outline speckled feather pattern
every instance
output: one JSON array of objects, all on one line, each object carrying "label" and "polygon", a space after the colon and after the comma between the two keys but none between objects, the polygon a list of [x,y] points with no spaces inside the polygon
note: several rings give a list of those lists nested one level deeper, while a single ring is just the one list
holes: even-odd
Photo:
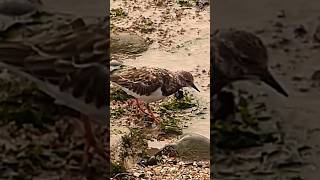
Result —
[{"label": "speckled feather pattern", "polygon": [[[161,88],[162,94],[164,96],[168,96],[176,92],[180,89],[185,86],[184,83],[179,80],[178,76],[180,72],[173,72],[165,69],[157,68],[144,67],[138,68],[134,67],[130,67],[119,72],[115,73],[111,76],[111,81],[138,94],[140,95],[144,95],[148,96],[159,88]],[[193,81],[193,77],[189,77],[192,78],[191,81]]]},{"label": "speckled feather pattern", "polygon": [[262,42],[257,36],[252,33],[240,30],[228,29],[221,29],[212,34],[211,39],[212,49],[213,55],[211,60],[214,62],[214,68],[216,76],[216,87],[218,92],[226,85],[231,82],[242,78],[242,76],[246,74],[246,69],[248,68],[260,70],[266,70],[267,68],[268,57],[266,48]]}]

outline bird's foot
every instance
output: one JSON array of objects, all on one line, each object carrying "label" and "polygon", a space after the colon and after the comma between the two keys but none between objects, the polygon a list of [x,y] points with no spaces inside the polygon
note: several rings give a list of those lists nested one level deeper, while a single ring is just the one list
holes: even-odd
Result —
[{"label": "bird's foot", "polygon": [[127,104],[129,107],[133,107],[135,105],[136,101],[133,99],[129,99],[128,101],[127,99]]},{"label": "bird's foot", "polygon": [[104,159],[105,161],[105,155],[102,148],[97,146],[96,144],[90,144],[93,142],[89,142],[87,139],[85,146],[85,152],[83,156],[82,167],[83,169],[87,169],[90,161],[91,160],[93,159],[93,155],[96,154],[100,157]]},{"label": "bird's foot", "polygon": [[142,103],[137,99],[132,99],[128,100],[128,106],[129,106],[135,109],[136,110],[135,113],[138,114],[140,113],[147,114],[143,108],[141,107]]},{"label": "bird's foot", "polygon": [[145,114],[148,114],[144,111],[146,110],[141,107],[141,106],[143,103],[137,99],[135,99],[135,103],[137,107],[137,110]]},{"label": "bird's foot", "polygon": [[88,164],[89,160],[92,159],[92,158],[91,149],[93,154],[96,154],[102,158],[105,159],[104,155],[105,156],[103,148],[99,146],[94,135],[92,131],[91,123],[90,123],[89,119],[83,118],[82,119],[84,125],[85,135],[84,134],[85,140],[85,152],[83,160],[83,167],[87,167],[84,165]]},{"label": "bird's foot", "polygon": [[149,107],[147,107],[148,113],[149,117],[150,115],[151,120],[152,120],[158,125],[160,125],[160,118],[155,116],[153,112],[151,111]]}]

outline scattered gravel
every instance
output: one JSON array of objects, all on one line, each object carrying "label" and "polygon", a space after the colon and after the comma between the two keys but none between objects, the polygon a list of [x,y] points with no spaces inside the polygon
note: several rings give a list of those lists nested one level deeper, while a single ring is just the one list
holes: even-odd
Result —
[{"label": "scattered gravel", "polygon": [[[208,161],[189,162],[177,161],[176,159],[172,158],[168,158],[163,164],[154,166],[146,167],[142,167],[138,165],[134,166],[131,170],[130,168],[130,173],[126,174],[126,177],[132,177],[130,178],[145,180],[143,179],[158,180],[188,180],[186,179],[194,180],[209,180],[210,178],[210,162]],[[110,178],[113,179],[118,179],[116,178]]]}]

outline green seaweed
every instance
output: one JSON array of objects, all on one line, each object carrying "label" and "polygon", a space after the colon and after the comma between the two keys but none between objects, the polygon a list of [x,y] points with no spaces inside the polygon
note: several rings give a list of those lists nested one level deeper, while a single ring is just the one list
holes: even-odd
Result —
[{"label": "green seaweed", "polygon": [[130,132],[122,137],[121,142],[120,154],[119,156],[122,162],[124,162],[125,159],[129,158],[142,157],[146,156],[147,153],[146,150],[148,146],[147,140],[147,136],[145,135],[144,131],[138,128],[129,128]]},{"label": "green seaweed", "polygon": [[141,33],[150,33],[154,31],[155,29],[153,26],[154,22],[150,19],[148,18],[144,18],[141,23],[137,26]]},{"label": "green seaweed", "polygon": [[57,108],[56,106],[52,107],[53,99],[44,94],[39,90],[36,87],[33,83],[23,83],[15,78],[11,78],[13,79],[7,80],[2,79],[0,84],[2,88],[1,92],[0,101],[0,117],[1,123],[6,123],[14,121],[18,126],[23,126],[21,125],[27,123],[31,124],[35,127],[40,129],[44,128],[46,124],[54,124],[54,115],[56,112]]},{"label": "green seaweed", "polygon": [[129,15],[120,7],[120,8],[111,9],[110,12],[110,17],[119,17],[117,18],[121,17],[125,17]]},{"label": "green seaweed", "polygon": [[180,5],[182,7],[190,7],[195,6],[196,2],[196,0],[176,0],[176,3]]},{"label": "green seaweed", "polygon": [[167,134],[176,134],[181,135],[182,133],[182,128],[178,125],[180,124],[180,120],[177,119],[173,117],[169,117],[161,121],[161,126],[160,124],[161,131],[166,133]]},{"label": "green seaweed", "polygon": [[120,116],[124,115],[125,111],[122,107],[118,107],[114,109],[111,109],[111,116],[116,117],[114,118],[122,117]]},{"label": "green seaweed", "polygon": [[110,94],[110,100],[113,100],[123,102],[128,100],[132,98],[133,97],[127,94],[127,93],[120,89],[115,89],[117,90],[112,90]]},{"label": "green seaweed", "polygon": [[118,163],[111,163],[111,175],[114,176],[121,173],[126,173],[127,171],[126,169],[122,164]]},{"label": "green seaweed", "polygon": [[266,132],[262,132],[259,126],[257,118],[255,114],[251,108],[251,99],[247,98],[240,94],[239,95],[240,100],[237,106],[237,112],[239,115],[241,121],[237,121],[219,120],[215,121],[211,129],[211,133],[215,140],[215,143],[218,148],[227,149],[238,149],[245,148],[262,145],[264,143],[277,141],[275,137],[274,138],[274,133]]},{"label": "green seaweed", "polygon": [[193,103],[193,99],[189,93],[185,93],[185,94],[182,99],[172,98],[171,98],[167,101],[162,102],[159,106],[158,110],[161,112],[172,111],[184,110],[187,109],[197,106],[197,105],[194,101]]},{"label": "green seaweed", "polygon": [[240,100],[238,106],[238,112],[240,115],[241,119],[244,124],[242,124],[246,127],[251,127],[256,129],[258,126],[257,118],[251,111],[250,113],[249,104],[248,100],[243,97],[240,96]]}]

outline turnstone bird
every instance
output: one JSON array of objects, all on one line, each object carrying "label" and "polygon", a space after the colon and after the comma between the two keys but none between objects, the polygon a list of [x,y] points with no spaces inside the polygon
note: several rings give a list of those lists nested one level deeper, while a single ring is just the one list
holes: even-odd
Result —
[{"label": "turnstone bird", "polygon": [[127,94],[132,96],[135,98],[138,108],[144,112],[140,106],[139,100],[145,102],[147,107],[148,113],[155,122],[159,123],[159,122],[151,110],[148,104],[165,98],[175,93],[179,90],[184,87],[191,87],[198,91],[200,90],[195,86],[194,81],[193,75],[189,72],[185,71],[178,71],[174,72],[164,69],[159,68],[143,67],[139,68],[133,67],[128,67],[128,68],[114,72],[111,76],[111,81],[116,84],[120,86]]},{"label": "turnstone bird", "polygon": [[40,0],[1,0],[0,3],[0,14],[8,16],[15,17],[24,15],[29,14],[34,12],[42,5],[42,1]]},{"label": "turnstone bird", "polygon": [[267,49],[261,40],[261,39],[252,33],[240,30],[228,29],[229,30],[223,29],[215,31],[211,38],[212,50],[213,55],[211,56],[214,68],[215,74],[214,82],[215,87],[213,91],[214,94],[220,92],[223,87],[235,81],[241,80],[254,79],[258,79],[264,82],[273,88],[284,96],[289,96],[286,92],[275,79],[268,69],[268,56]]},{"label": "turnstone bird", "polygon": [[[16,42],[4,41],[0,42],[0,67],[5,68],[13,73],[31,81],[35,83],[39,89],[54,98],[56,103],[62,105],[66,106],[82,114],[86,132],[85,136],[90,146],[94,148],[95,152],[107,159],[103,149],[97,145],[95,139],[92,134],[89,119],[103,126],[109,127],[108,118],[107,94],[109,90],[107,83],[109,79],[108,67],[109,59],[109,45],[107,37],[109,28],[105,25],[99,24],[86,25],[85,24],[67,33],[63,32],[59,33],[55,36],[49,36],[44,39],[40,39],[36,42],[30,42],[24,41]],[[87,147],[86,151],[90,150]]]}]

